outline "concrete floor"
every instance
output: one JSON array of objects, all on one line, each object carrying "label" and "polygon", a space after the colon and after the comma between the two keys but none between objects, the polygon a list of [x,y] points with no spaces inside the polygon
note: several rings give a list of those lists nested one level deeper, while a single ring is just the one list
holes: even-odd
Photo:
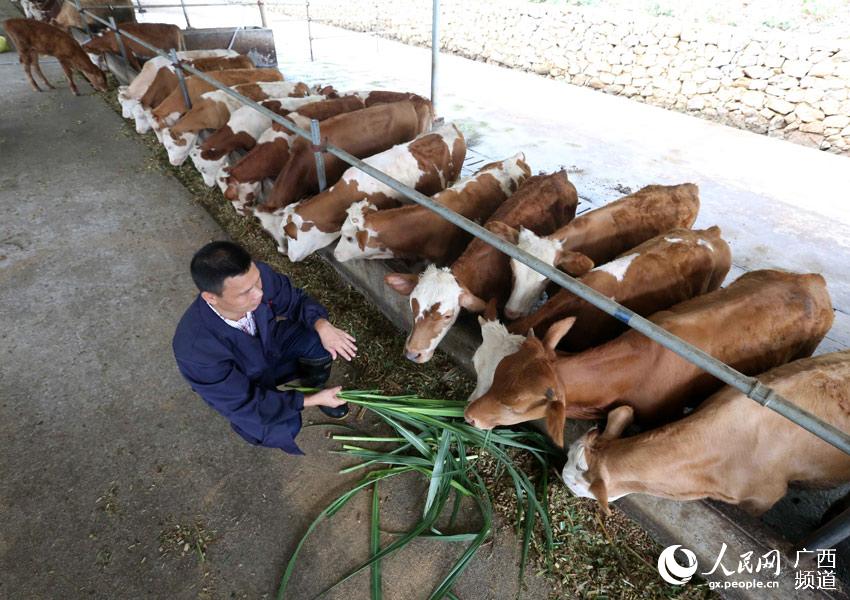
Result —
[{"label": "concrete floor", "polygon": [[[30,91],[14,52],[0,56],[0,204],[3,208],[0,243],[0,503],[0,598],[20,599],[93,598],[273,598],[284,565],[308,524],[349,482],[336,471],[348,461],[328,452],[338,446],[318,427],[305,429],[298,441],[309,455],[300,458],[246,444],[184,384],[174,365],[170,345],[175,324],[196,293],[187,272],[190,255],[204,242],[225,237],[219,227],[176,180],[153,167],[139,138],[122,133],[121,119],[82,83],[83,96],[75,98],[63,84],[59,64],[43,59],[43,71],[60,89],[39,94]],[[368,556],[368,493],[364,493],[315,534],[318,542],[306,547],[288,597],[310,598]],[[423,598],[463,550],[459,545],[420,542],[385,563],[385,593],[387,598]],[[454,589],[464,599],[491,599],[516,593],[517,539],[509,528],[499,531]],[[421,511],[422,481],[409,479],[384,486],[381,492],[396,510],[382,525],[396,531],[410,526]],[[213,537],[203,560],[174,539],[177,526],[206,532]],[[340,588],[330,598],[368,598],[368,575],[363,574]],[[546,598],[549,586],[529,573],[525,598]],[[0,2],[0,20],[15,15],[8,2]],[[466,525],[474,526],[474,515],[466,514]],[[309,408],[305,419],[321,415]]]}]

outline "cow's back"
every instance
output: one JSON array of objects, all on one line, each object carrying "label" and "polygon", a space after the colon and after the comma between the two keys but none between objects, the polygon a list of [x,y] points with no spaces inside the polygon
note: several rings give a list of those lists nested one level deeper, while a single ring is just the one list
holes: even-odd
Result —
[{"label": "cow's back", "polygon": [[605,263],[627,250],[659,234],[674,228],[690,228],[695,221],[699,208],[699,194],[697,185],[688,183],[674,186],[651,185],[598,209],[585,213],[550,236],[563,241],[565,250],[578,251],[588,256],[597,264]]},{"label": "cow's back", "polygon": [[[834,317],[830,299],[823,276],[816,274],[796,274],[772,270],[761,270],[745,274],[726,288],[686,301],[651,316],[650,321],[699,348],[719,360],[748,375],[758,374],[793,360],[810,356],[831,327]],[[699,368],[634,331],[629,331],[615,341],[633,346],[635,352],[652,352],[652,368],[644,367],[651,376],[647,378],[643,393],[650,402],[665,405],[664,396],[695,400],[719,387],[719,381]]]}]

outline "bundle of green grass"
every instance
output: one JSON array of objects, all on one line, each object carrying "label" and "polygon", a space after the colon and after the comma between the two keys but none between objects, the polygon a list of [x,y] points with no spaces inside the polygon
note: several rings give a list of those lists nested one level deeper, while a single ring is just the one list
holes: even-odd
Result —
[{"label": "bundle of green grass", "polygon": [[[343,442],[342,452],[357,459],[357,463],[342,470],[345,474],[364,469],[365,475],[321,512],[299,542],[285,569],[277,594],[278,599],[284,598],[299,554],[308,537],[320,522],[336,513],[361,490],[372,489],[370,558],[317,596],[323,595],[368,567],[371,571],[371,599],[381,599],[381,560],[398,551],[418,536],[468,545],[465,551],[431,593],[428,600],[456,597],[450,589],[490,534],[494,513],[491,497],[476,466],[478,457],[485,452],[494,458],[500,468],[511,478],[517,498],[517,523],[523,523],[522,542],[518,577],[522,580],[530,546],[536,525],[541,524],[547,556],[552,556],[553,541],[547,508],[547,476],[550,460],[557,452],[544,435],[536,431],[501,429],[483,431],[466,424],[463,419],[464,401],[425,399],[411,395],[385,396],[375,391],[343,391],[338,395],[352,404],[362,406],[374,413],[395,431],[391,436],[334,435],[333,439]],[[420,474],[429,481],[422,517],[412,528],[388,545],[380,547],[380,511],[378,487],[380,481],[411,472]],[[448,527],[452,526],[462,500],[467,499],[476,504],[482,516],[482,525],[479,530],[460,534],[444,534],[437,527],[437,521],[445,512],[453,494],[454,500]],[[514,462],[512,448],[528,452],[539,462],[543,476],[538,485]],[[382,450],[370,449],[371,444],[381,445]],[[300,388],[306,393],[316,390]]]},{"label": "bundle of green grass", "polygon": [[0,36],[0,53],[2,53],[6,52],[10,50],[8,43],[5,37],[4,36]]}]

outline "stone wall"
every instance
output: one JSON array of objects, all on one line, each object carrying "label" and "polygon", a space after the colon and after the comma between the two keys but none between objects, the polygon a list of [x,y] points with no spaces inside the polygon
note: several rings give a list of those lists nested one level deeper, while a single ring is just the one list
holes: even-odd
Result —
[{"label": "stone wall", "polygon": [[[828,40],[795,33],[706,24],[684,24],[670,18],[619,14],[589,7],[557,6],[501,0],[442,0],[441,5],[441,49],[476,60],[527,70],[549,77],[716,120],[742,128],[842,154],[850,154],[850,39]],[[407,43],[430,46],[431,2],[424,0],[375,0],[352,2],[313,0],[310,4],[311,18],[337,26],[375,33]],[[293,13],[303,17],[303,7],[293,7]]]}]

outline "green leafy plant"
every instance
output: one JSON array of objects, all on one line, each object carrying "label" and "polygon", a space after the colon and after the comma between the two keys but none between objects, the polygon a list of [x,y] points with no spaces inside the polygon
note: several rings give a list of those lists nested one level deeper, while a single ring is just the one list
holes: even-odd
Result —
[{"label": "green leafy plant", "polygon": [[[412,395],[384,396],[373,390],[339,392],[339,397],[372,411],[393,429],[397,436],[376,436],[334,435],[334,439],[343,442],[342,452],[357,459],[357,463],[340,471],[346,473],[371,468],[364,476],[320,513],[300,540],[284,571],[277,593],[277,599],[283,599],[303,545],[319,523],[335,514],[362,489],[372,488],[372,502],[369,559],[318,595],[322,596],[366,568],[371,570],[370,586],[372,600],[381,599],[381,560],[401,549],[418,536],[454,543],[467,543],[467,548],[432,591],[428,599],[454,598],[451,588],[491,533],[494,511],[490,495],[476,467],[476,460],[483,451],[489,453],[511,479],[517,498],[517,526],[522,528],[522,547],[518,576],[522,581],[530,547],[538,522],[543,533],[545,555],[551,561],[553,537],[547,509],[548,467],[555,450],[544,435],[535,431],[501,429],[483,431],[466,424],[462,419],[466,402],[423,398]],[[421,519],[410,529],[385,547],[380,547],[380,506],[378,496],[378,482],[412,471],[426,477],[429,483]],[[443,534],[436,524],[453,496],[454,500],[448,527],[454,523],[462,499],[467,498],[476,504],[482,518],[481,528],[477,531],[459,534]],[[509,449],[520,449],[528,452],[538,461],[544,475],[538,487],[511,457]],[[390,450],[375,450],[351,443],[395,444]]]}]

